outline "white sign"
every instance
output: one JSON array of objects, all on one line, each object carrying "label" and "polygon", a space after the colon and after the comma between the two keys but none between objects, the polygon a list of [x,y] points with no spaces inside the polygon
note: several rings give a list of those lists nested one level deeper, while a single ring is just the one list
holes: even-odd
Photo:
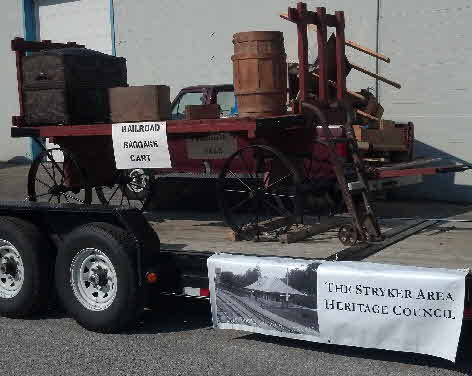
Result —
[{"label": "white sign", "polygon": [[112,135],[115,161],[117,169],[150,168],[171,168],[171,163],[167,140],[166,127],[166,122],[141,122],[139,123],[125,123],[113,124],[112,129]]},{"label": "white sign", "polygon": [[324,262],[318,269],[318,316],[321,333],[333,343],[345,345],[411,352],[433,355],[454,361],[460,336],[464,304],[466,272],[453,270],[426,268],[358,262]]},{"label": "white sign", "polygon": [[302,339],[307,341],[420,353],[455,360],[461,329],[464,305],[466,271],[461,271],[357,262],[326,262],[322,260],[303,260],[286,258],[217,254],[207,260],[213,323],[216,328],[242,330],[283,337]]},{"label": "white sign", "polygon": [[218,159],[223,159],[227,158],[237,150],[237,141],[235,137],[226,133],[221,133],[217,134],[213,134],[208,136],[187,138],[186,141],[188,159],[203,159],[207,160]]}]

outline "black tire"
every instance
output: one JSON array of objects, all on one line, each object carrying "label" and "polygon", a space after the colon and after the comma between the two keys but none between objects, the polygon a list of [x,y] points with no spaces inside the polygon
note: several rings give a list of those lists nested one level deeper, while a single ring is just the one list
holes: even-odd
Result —
[{"label": "black tire", "polygon": [[13,296],[0,287],[0,314],[10,317],[26,317],[45,310],[50,300],[54,295],[52,280],[53,274],[54,254],[52,245],[47,238],[43,236],[35,225],[19,219],[10,217],[0,217],[0,261],[13,260],[8,252],[9,249],[20,256],[21,267],[16,264],[16,273],[10,270],[10,274],[0,273],[0,284],[9,287],[13,286],[15,281],[8,282],[7,276],[16,279],[21,278],[21,268],[23,269],[23,276],[19,291]]},{"label": "black tire", "polygon": [[[134,239],[129,233],[118,227],[105,223],[91,223],[77,228],[67,235],[58,253],[55,272],[56,286],[60,300],[71,316],[81,325],[89,330],[107,333],[118,332],[134,325],[144,306],[144,289],[138,286],[138,279],[135,256],[136,246]],[[105,255],[112,265],[116,277],[114,297],[110,305],[95,311],[91,306],[87,306],[87,301],[84,297],[85,293],[81,293],[77,276],[77,269],[74,260],[80,260],[81,254],[92,249],[99,250],[98,257]],[[89,281],[89,287],[94,288]],[[109,278],[107,273],[105,277]]]}]

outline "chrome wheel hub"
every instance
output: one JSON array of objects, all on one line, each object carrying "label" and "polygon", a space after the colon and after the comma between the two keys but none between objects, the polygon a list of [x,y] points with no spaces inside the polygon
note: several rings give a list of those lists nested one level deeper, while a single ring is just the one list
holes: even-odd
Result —
[{"label": "chrome wheel hub", "polygon": [[72,261],[70,271],[71,278],[70,282],[77,300],[86,308],[93,311],[103,311],[110,307],[116,297],[117,289],[117,276],[113,265],[111,261],[102,251],[92,248],[87,248],[79,251]]},{"label": "chrome wheel hub", "polygon": [[0,239],[0,298],[9,299],[14,298],[21,290],[24,280],[24,268],[21,256],[17,249],[8,241]]},{"label": "chrome wheel hub", "polygon": [[141,192],[146,188],[149,183],[149,176],[141,169],[134,169],[129,173],[129,177],[131,180],[127,185],[130,190],[136,193],[140,193]]}]

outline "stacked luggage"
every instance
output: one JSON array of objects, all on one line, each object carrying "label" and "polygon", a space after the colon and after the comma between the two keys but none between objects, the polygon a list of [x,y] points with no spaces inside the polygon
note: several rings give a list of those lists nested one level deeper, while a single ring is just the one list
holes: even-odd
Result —
[{"label": "stacked luggage", "polygon": [[108,55],[95,51],[83,48],[66,48],[42,51],[23,58],[22,70],[23,74],[23,93],[26,125],[71,124],[81,124],[102,123],[110,121],[110,112],[108,88],[127,86],[127,78],[126,59]]}]

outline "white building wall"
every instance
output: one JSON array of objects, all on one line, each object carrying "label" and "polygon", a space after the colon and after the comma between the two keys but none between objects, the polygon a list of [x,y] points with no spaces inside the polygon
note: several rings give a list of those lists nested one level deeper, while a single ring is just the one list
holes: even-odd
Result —
[{"label": "white building wall", "polygon": [[18,157],[30,157],[30,143],[29,139],[14,139],[10,138],[11,120],[12,116],[19,115],[18,90],[16,76],[16,70],[15,55],[10,48],[10,41],[17,36],[23,36],[23,18],[21,1],[12,1],[2,1],[0,16],[0,59],[2,66],[0,73],[1,90],[0,91],[0,161],[18,160]]},{"label": "white building wall", "polygon": [[[232,35],[237,32],[256,30],[283,30],[288,60],[297,61],[297,39],[296,26],[288,21],[281,19],[278,14],[287,12],[288,6],[296,6],[296,1],[280,0],[249,0],[229,1],[201,0],[197,1],[179,0],[114,0],[115,12],[116,47],[117,55],[126,57],[128,61],[129,82],[136,85],[158,83],[170,85],[172,95],[176,95],[181,88],[189,85],[228,83],[232,83],[232,67],[231,56],[233,52]],[[328,11],[345,10],[347,21],[347,37],[364,45],[375,48],[376,34],[376,0],[364,0],[360,6],[349,0],[311,1],[307,2],[310,9],[319,6],[326,6]],[[352,72],[351,87],[358,88],[376,85],[373,81],[365,78],[360,73]],[[350,49],[354,61],[371,69],[376,69],[374,60]],[[315,42],[312,40],[310,51],[310,61],[314,61],[317,55]]]},{"label": "white building wall", "polygon": [[[381,63],[381,74],[393,77],[403,84],[401,91],[382,84],[380,95],[380,99],[385,108],[385,117],[397,120],[410,120],[414,122],[417,142],[416,146],[417,154],[441,157],[454,161],[472,163],[472,47],[470,34],[472,14],[472,0],[443,1],[439,0],[393,1],[381,0],[380,47],[393,61],[389,64]],[[424,184],[414,191],[408,190],[408,196],[463,201],[472,201],[472,173],[468,172],[427,178]]]},{"label": "white building wall", "polygon": [[40,39],[66,43],[70,41],[75,41],[86,46],[88,48],[112,55],[112,41],[110,19],[110,0],[77,0],[73,1],[61,0],[34,0],[37,7],[37,33]]},{"label": "white building wall", "polygon": [[[472,161],[472,149],[469,145],[472,134],[471,114],[472,90],[472,50],[468,33],[472,16],[472,0],[445,2],[440,0],[396,1],[380,0],[380,51],[393,58],[391,64],[380,62],[380,73],[402,84],[403,88],[399,90],[380,83],[380,100],[385,109],[384,118],[402,121],[414,121],[416,128],[416,148],[419,155],[438,156],[456,161]],[[277,13],[286,12],[287,6],[296,6],[296,0],[250,0],[228,1],[201,0],[197,1],[179,0],[115,0],[116,54],[128,58],[129,84],[145,84],[158,83],[170,85],[173,96],[184,86],[213,83],[227,83],[232,81],[232,66],[230,58],[233,52],[232,37],[235,32],[254,30],[279,30],[284,32],[288,60],[297,60],[297,36],[295,26],[279,18]],[[309,9],[325,5],[329,13],[344,9],[347,23],[346,37],[375,50],[376,36],[377,0],[352,1],[348,0],[314,1],[307,1]],[[406,191],[407,196],[460,201],[472,201],[472,173],[444,175],[426,178],[425,184]],[[353,70],[348,79],[348,88],[356,90],[368,87],[375,88],[375,81]],[[375,60],[348,47],[347,51],[351,61],[375,71]],[[313,40],[310,61],[316,57],[316,48]]]}]

